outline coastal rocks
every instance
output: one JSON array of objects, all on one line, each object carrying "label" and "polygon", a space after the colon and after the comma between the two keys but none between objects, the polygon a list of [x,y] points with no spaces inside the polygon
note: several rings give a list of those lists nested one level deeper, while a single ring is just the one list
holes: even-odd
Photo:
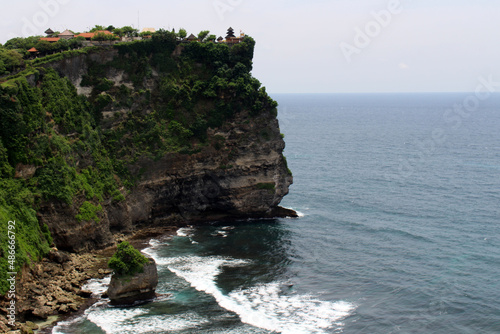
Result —
[{"label": "coastal rocks", "polygon": [[142,301],[150,300],[155,297],[155,290],[158,283],[158,276],[156,264],[153,258],[149,258],[149,263],[145,264],[143,268],[143,272],[137,273],[132,276],[119,277],[115,274],[112,276],[110,284],[106,293],[109,298],[112,305],[132,305]]},{"label": "coastal rocks", "polygon": [[32,313],[34,316],[43,319],[47,319],[48,316],[53,314],[54,313],[54,309],[48,306],[40,306],[42,307],[35,308]]},{"label": "coastal rocks", "polygon": [[[106,267],[106,257],[98,257],[92,254],[77,255],[64,253],[53,249],[50,256],[53,260],[47,258],[38,263],[32,263],[31,267],[25,267],[19,282],[16,298],[17,316],[16,320],[21,321],[32,319],[46,319],[52,315],[62,314],[78,310],[87,300],[91,296],[80,288],[90,277],[103,277],[111,273]],[[3,333],[1,324],[6,318],[6,308],[9,302],[8,298],[0,297],[0,333]]]},{"label": "coastal rocks", "polygon": [[69,261],[70,260],[70,256],[66,253],[61,251],[58,251],[57,249],[53,249],[49,252],[48,257],[49,259],[54,262],[61,264]]}]

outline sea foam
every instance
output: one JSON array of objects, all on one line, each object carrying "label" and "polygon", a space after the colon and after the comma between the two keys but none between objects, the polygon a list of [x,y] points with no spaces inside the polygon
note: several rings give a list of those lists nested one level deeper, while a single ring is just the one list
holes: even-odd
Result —
[{"label": "sea foam", "polygon": [[239,315],[243,322],[264,329],[281,333],[326,333],[325,331],[333,328],[337,329],[342,326],[342,320],[349,316],[355,308],[352,304],[341,301],[337,302],[321,301],[309,295],[288,295],[282,293],[283,283],[277,282],[259,285],[248,289],[237,290],[226,295],[216,286],[216,278],[222,272],[222,268],[229,266],[234,267],[247,265],[249,261],[212,256],[214,257],[187,256],[167,259],[162,259],[168,268],[178,276],[184,279],[197,290],[212,295],[220,306]]}]

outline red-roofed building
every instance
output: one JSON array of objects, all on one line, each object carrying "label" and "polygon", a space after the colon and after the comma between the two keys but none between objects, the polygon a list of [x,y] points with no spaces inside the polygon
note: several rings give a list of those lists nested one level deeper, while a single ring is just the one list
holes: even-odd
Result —
[{"label": "red-roofed building", "polygon": [[44,37],[40,38],[40,40],[47,41],[53,43],[57,42],[61,39],[58,37]]},{"label": "red-roofed building", "polygon": [[92,40],[93,37],[99,33],[102,33],[108,35],[112,35],[114,34],[109,31],[106,30],[102,31],[98,31],[90,33],[89,32],[85,33],[82,33],[75,36],[76,37],[83,37],[87,40]]},{"label": "red-roofed building", "polygon": [[39,51],[37,49],[33,47],[34,48],[29,49],[28,52],[32,53],[36,53]]},{"label": "red-roofed building", "polygon": [[83,37],[88,40],[91,40],[94,35],[96,34],[92,33],[81,33],[75,36],[76,37]]}]

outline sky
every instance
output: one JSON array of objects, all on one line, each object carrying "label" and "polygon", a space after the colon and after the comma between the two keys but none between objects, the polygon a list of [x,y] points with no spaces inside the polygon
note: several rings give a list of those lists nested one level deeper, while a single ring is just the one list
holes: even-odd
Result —
[{"label": "sky", "polygon": [[456,92],[471,92],[478,86],[478,77],[492,77],[494,81],[500,81],[500,1],[496,0],[246,0],[146,0],[140,1],[116,0],[24,0],[12,1],[0,0],[4,3],[0,12],[0,44],[15,36],[40,35],[48,28],[57,31],[68,29],[78,32],[87,31],[96,24],[119,27],[129,25],[141,29],[147,27],[171,29],[185,28],[190,33],[198,34],[202,30],[209,30],[218,36],[224,36],[230,26],[238,33],[242,31],[256,39],[253,74],[272,93]]}]

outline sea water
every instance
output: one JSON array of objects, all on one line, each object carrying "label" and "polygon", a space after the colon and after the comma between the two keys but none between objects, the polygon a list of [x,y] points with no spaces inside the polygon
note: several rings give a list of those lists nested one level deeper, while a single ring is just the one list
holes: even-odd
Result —
[{"label": "sea water", "polygon": [[[301,217],[297,219],[250,220],[208,224],[204,226],[182,228],[174,236],[155,239],[144,252],[156,259],[159,272],[158,293],[164,294],[153,302],[131,308],[112,308],[106,299],[100,300],[81,316],[59,324],[52,333],[388,333],[500,333],[500,96],[494,94],[467,109],[456,108],[475,95],[465,94],[411,94],[273,95],[279,103],[279,121],[287,146],[285,153],[294,176],[294,184],[281,204],[299,211]],[[90,281],[88,287],[97,293],[106,288],[109,279]]]}]

